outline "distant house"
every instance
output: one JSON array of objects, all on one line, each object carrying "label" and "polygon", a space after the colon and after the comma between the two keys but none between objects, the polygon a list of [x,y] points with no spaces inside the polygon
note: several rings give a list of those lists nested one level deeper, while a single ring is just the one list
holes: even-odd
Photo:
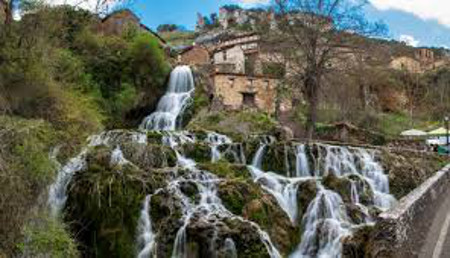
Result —
[{"label": "distant house", "polygon": [[127,9],[123,9],[114,12],[103,18],[100,23],[98,27],[98,31],[106,35],[120,35],[127,30],[130,26],[134,26],[138,28],[151,34],[157,38],[162,46],[166,46],[167,42],[155,32],[140,22],[140,18],[135,15],[131,10]]},{"label": "distant house", "polygon": [[390,67],[396,70],[402,70],[407,71],[413,73],[423,73],[427,71],[436,69],[450,64],[450,61],[446,58],[438,60],[435,57],[433,50],[425,48],[420,48],[415,51],[414,57],[404,56],[398,57],[393,59],[390,64]]},{"label": "distant house", "polygon": [[417,73],[421,71],[421,65],[419,61],[413,58],[405,56],[395,58],[391,61],[390,66],[392,69],[410,72],[411,73]]},{"label": "distant house", "polygon": [[[273,65],[271,59],[275,54],[262,51],[260,37],[257,33],[247,33],[237,35],[214,45],[210,50],[214,67],[212,76],[214,87],[214,98],[222,103],[225,108],[236,110],[246,108],[252,108],[271,113],[275,112],[276,94],[276,89],[279,85],[281,76],[268,71],[267,67]],[[286,100],[281,103],[281,111],[289,111],[292,107],[292,100]]]},{"label": "distant house", "polygon": [[227,69],[223,72],[239,73],[243,74],[250,73],[246,66],[258,51],[259,43],[259,36],[253,33],[245,34],[239,35],[231,39],[222,42],[216,45],[212,51],[214,63],[219,69],[222,68]]},{"label": "distant house", "polygon": [[211,62],[210,58],[210,54],[208,50],[205,47],[197,45],[193,45],[188,47],[181,51],[179,55],[179,63],[189,65],[203,65],[210,64]]}]

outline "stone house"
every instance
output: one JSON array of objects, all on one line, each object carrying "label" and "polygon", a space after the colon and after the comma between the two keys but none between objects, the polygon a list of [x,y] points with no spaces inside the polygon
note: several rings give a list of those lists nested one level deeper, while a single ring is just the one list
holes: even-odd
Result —
[{"label": "stone house", "polygon": [[[220,67],[229,67],[225,72],[228,72],[242,74],[250,73],[248,68],[246,72],[246,63],[248,64],[252,58],[255,59],[255,55],[259,52],[259,36],[255,34],[243,34],[229,40],[220,43],[216,45],[212,51],[213,58],[213,62],[220,70]],[[231,67],[233,68],[230,72],[229,68]]]},{"label": "stone house", "polygon": [[207,48],[203,46],[195,45],[188,47],[180,52],[178,57],[178,61],[180,64],[191,65],[204,65],[211,64],[210,54]]},{"label": "stone house", "polygon": [[[213,74],[214,87],[215,93],[214,98],[218,98],[226,109],[237,110],[245,108],[253,108],[267,112],[272,114],[275,110],[275,104],[276,88],[279,81],[278,79],[264,76],[249,76],[244,74],[228,73],[220,73],[217,72]],[[290,105],[285,103],[281,108],[286,110],[290,109]]]},{"label": "stone house", "polygon": [[421,71],[421,63],[414,58],[403,56],[401,57],[395,58],[391,61],[390,66],[392,69],[397,70],[407,71],[411,73],[416,73]]},{"label": "stone house", "polygon": [[[212,75],[214,87],[214,98],[219,100],[225,108],[235,110],[245,108],[255,108],[272,114],[275,110],[276,88],[280,82],[280,77],[273,74],[268,73],[264,70],[265,65],[273,54],[263,53],[260,47],[260,36],[253,33],[248,33],[239,35],[215,45],[211,51],[212,63],[214,66],[214,71]],[[293,107],[290,101],[284,101],[281,105],[282,111],[287,111]]]},{"label": "stone house", "polygon": [[127,30],[131,25],[135,27],[142,31],[148,32],[157,38],[159,42],[163,47],[167,45],[166,41],[155,32],[140,22],[140,18],[135,15],[131,10],[127,9],[123,9],[114,12],[110,14],[103,18],[97,28],[97,31],[106,35],[120,35]]},{"label": "stone house", "polygon": [[427,71],[433,70],[450,64],[449,60],[445,58],[438,60],[435,57],[434,52],[430,49],[424,48],[420,48],[415,51],[414,58],[405,56],[395,58],[391,61],[390,66],[392,69],[399,70],[403,70],[407,71],[411,73],[423,73]]}]

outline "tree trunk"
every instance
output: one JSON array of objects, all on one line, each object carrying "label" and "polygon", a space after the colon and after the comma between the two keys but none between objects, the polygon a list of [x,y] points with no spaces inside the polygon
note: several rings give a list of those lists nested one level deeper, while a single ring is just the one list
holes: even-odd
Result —
[{"label": "tree trunk", "polygon": [[364,111],[366,110],[368,105],[367,94],[367,90],[366,86],[364,82],[360,82],[359,87],[359,92],[361,104],[362,111]]},{"label": "tree trunk", "polygon": [[13,15],[14,5],[15,1],[14,0],[10,0],[10,1],[6,3],[5,10],[5,16],[6,14],[5,20],[5,24],[8,25],[12,23],[13,19]]},{"label": "tree trunk", "polygon": [[305,87],[307,90],[307,100],[309,105],[307,117],[306,132],[307,130],[307,138],[311,140],[314,136],[316,128],[317,116],[317,111],[319,100],[319,88],[320,84],[319,79],[317,76],[309,76],[309,77],[305,82]]}]

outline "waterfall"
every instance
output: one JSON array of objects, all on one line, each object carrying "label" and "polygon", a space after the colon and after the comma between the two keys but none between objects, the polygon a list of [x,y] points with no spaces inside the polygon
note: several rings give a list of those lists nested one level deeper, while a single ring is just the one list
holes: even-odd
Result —
[{"label": "waterfall", "polygon": [[[190,224],[193,217],[215,226],[222,220],[228,218],[238,219],[243,222],[251,224],[258,233],[268,252],[274,258],[281,257],[268,236],[257,224],[246,220],[233,214],[225,208],[217,194],[217,184],[220,180],[217,176],[207,171],[199,170],[196,166],[195,161],[186,157],[179,152],[177,148],[182,141],[190,141],[193,139],[187,136],[182,136],[182,131],[174,134],[168,132],[163,140],[167,143],[178,153],[178,163],[182,168],[190,171],[190,173],[171,181],[168,188],[182,203],[183,215],[183,224],[179,229],[176,236],[172,253],[172,258],[179,258],[186,257],[187,253],[187,228]],[[198,203],[193,202],[190,198],[183,193],[180,188],[181,183],[186,181],[196,184],[200,197]],[[225,248],[229,248],[229,242]],[[211,250],[214,252],[217,250]]]},{"label": "waterfall", "polygon": [[274,196],[280,206],[288,216],[293,224],[296,224],[298,213],[298,205],[297,200],[298,184],[306,178],[287,178],[271,172],[265,172],[261,170],[263,160],[265,151],[273,140],[269,138],[264,138],[254,156],[252,163],[252,165],[248,166],[249,169],[255,182],[261,183],[262,188]]},{"label": "waterfall", "polygon": [[225,257],[228,258],[238,258],[236,247],[234,242],[231,238],[227,238],[225,241]]},{"label": "waterfall", "polygon": [[259,183],[263,189],[275,197],[279,205],[289,217],[292,223],[296,223],[298,210],[297,195],[299,184],[302,180],[315,180],[318,191],[314,200],[310,203],[302,220],[303,233],[302,240],[297,249],[290,257],[341,257],[341,239],[351,233],[352,227],[357,227],[348,220],[344,202],[338,193],[325,189],[321,182],[323,176],[331,174],[338,177],[347,178],[350,182],[350,196],[352,203],[358,207],[365,216],[365,223],[372,223],[368,208],[360,203],[360,192],[364,188],[358,186],[358,182],[347,176],[354,175],[366,182],[374,193],[374,201],[377,208],[386,209],[395,204],[395,200],[389,193],[389,181],[380,164],[375,161],[375,152],[363,149],[319,144],[314,145],[318,150],[315,162],[314,177],[311,177],[307,154],[305,145],[298,145],[295,149],[295,176],[289,178],[270,172],[262,171],[264,156],[270,146],[269,142],[263,140],[255,154],[252,164],[249,168],[255,182]]},{"label": "waterfall", "polygon": [[86,167],[86,157],[87,149],[84,149],[79,155],[74,158],[70,159],[66,165],[62,166],[55,159],[58,169],[57,177],[55,182],[50,186],[49,190],[48,203],[50,207],[52,215],[55,217],[59,214],[63,207],[67,199],[66,190],[74,174],[79,171]]},{"label": "waterfall", "polygon": [[208,133],[206,141],[211,147],[211,152],[212,162],[215,162],[221,159],[221,154],[219,150],[219,147],[226,144],[232,144],[232,140],[228,137],[224,135],[213,132],[209,133]]},{"label": "waterfall", "polygon": [[296,177],[309,177],[310,175],[310,171],[306,154],[305,146],[304,144],[300,144],[302,145],[296,146],[296,170],[295,168],[296,173]]},{"label": "waterfall", "polygon": [[344,227],[344,223],[348,221],[347,216],[343,208],[344,204],[340,196],[336,193],[332,191],[324,189],[320,184],[318,187],[318,193],[314,200],[309,205],[306,213],[303,219],[304,231],[302,237],[302,241],[298,248],[290,257],[319,257],[323,258],[334,257],[341,257],[341,246],[340,242],[343,236],[349,235],[348,229]]},{"label": "waterfall", "polygon": [[194,89],[194,82],[191,70],[188,66],[177,66],[171,73],[167,92],[159,101],[156,111],[144,119],[141,125],[141,129],[164,131],[172,131],[178,129],[180,126],[180,118],[192,99],[191,96]]},{"label": "waterfall", "polygon": [[351,183],[351,190],[350,188],[351,196],[351,200],[353,204],[358,204],[360,203],[358,190],[357,186],[357,182],[356,182],[352,180],[350,181]]},{"label": "waterfall", "polygon": [[111,155],[110,164],[113,166],[121,166],[130,163],[129,161],[125,159],[122,151],[120,147],[118,145],[113,151]]},{"label": "waterfall", "polygon": [[[117,130],[113,130],[90,136],[88,139],[88,146],[82,149],[82,151],[75,157],[71,159],[63,166],[57,161],[56,157],[52,158],[57,166],[57,176],[55,181],[49,188],[48,197],[47,201],[53,216],[57,216],[63,208],[67,199],[67,188],[74,174],[86,168],[87,164],[85,159],[90,148],[103,145],[109,146],[113,144],[119,144],[122,139],[120,138],[128,138],[133,142],[141,144],[146,144],[147,140],[147,134],[138,132],[127,133]],[[116,165],[122,165],[129,162],[123,157],[123,153],[118,145],[113,152],[111,158],[111,164]]]},{"label": "waterfall", "polygon": [[150,204],[152,195],[148,195],[145,199],[141,212],[138,224],[138,233],[139,233],[137,241],[138,241],[138,251],[139,249],[138,258],[156,257],[154,248],[155,246],[155,239],[156,237],[154,233],[152,228],[152,224],[150,216]]}]

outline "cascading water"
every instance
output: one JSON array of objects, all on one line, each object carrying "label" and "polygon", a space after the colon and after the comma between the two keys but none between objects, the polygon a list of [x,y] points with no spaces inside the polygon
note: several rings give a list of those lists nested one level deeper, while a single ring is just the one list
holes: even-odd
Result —
[{"label": "cascading water", "polygon": [[156,111],[144,119],[143,123],[141,125],[141,129],[164,131],[172,131],[178,129],[181,123],[181,115],[190,103],[192,93],[194,90],[194,82],[192,73],[189,66],[177,66],[171,73],[167,92],[161,99],[158,104]]},{"label": "cascading water", "polygon": [[303,144],[296,146],[296,170],[295,168],[296,173],[296,177],[306,177],[310,176],[310,171],[308,161],[306,154],[305,145]]},{"label": "cascading water", "polygon": [[324,258],[341,256],[341,246],[340,242],[342,237],[349,234],[348,225],[346,229],[344,223],[348,223],[346,212],[343,209],[344,204],[340,196],[336,193],[332,191],[324,189],[320,184],[319,186],[318,193],[315,199],[311,202],[303,219],[304,231],[302,237],[302,241],[298,248],[290,257],[317,257]]},{"label": "cascading water", "polygon": [[210,144],[211,148],[212,163],[217,161],[220,160],[221,156],[219,149],[220,146],[226,144],[232,144],[232,140],[228,137],[227,136],[212,132],[214,133],[208,133],[206,142]]},{"label": "cascading water", "polygon": [[296,224],[298,213],[297,199],[298,185],[300,182],[305,180],[305,178],[287,178],[271,172],[263,172],[261,168],[265,151],[274,140],[271,138],[263,138],[257,151],[249,168],[255,182],[260,182],[262,187],[268,192],[272,194],[276,199],[281,208],[284,210],[289,217],[292,223]]},{"label": "cascading water", "polygon": [[[221,181],[217,176],[207,171],[197,169],[195,161],[182,155],[177,148],[182,142],[192,138],[180,136],[181,133],[167,133],[166,138],[164,142],[169,143],[172,148],[178,153],[179,164],[181,167],[190,171],[190,173],[172,181],[167,188],[176,196],[181,200],[183,209],[183,224],[176,235],[172,256],[174,258],[179,258],[186,257],[187,253],[187,235],[186,231],[192,220],[200,216],[200,219],[206,223],[211,224],[215,227],[225,219],[236,219],[251,224],[253,228],[257,231],[260,236],[261,241],[265,244],[268,252],[273,258],[277,257],[281,257],[277,249],[275,248],[267,234],[255,223],[245,220],[240,217],[235,215],[225,208],[217,194],[217,183]],[[194,183],[199,191],[200,199],[198,203],[193,202],[190,198],[183,193],[180,188],[181,184],[186,181]],[[224,249],[230,251],[230,240],[225,243]],[[189,162],[184,161],[189,160]]]},{"label": "cascading water", "polygon": [[156,237],[154,233],[152,228],[152,224],[150,216],[150,203],[152,195],[148,195],[145,200],[142,208],[138,226],[138,251],[139,249],[138,258],[155,257],[155,239]]},{"label": "cascading water", "polygon": [[[202,171],[197,169],[195,161],[189,158],[184,156],[178,147],[187,143],[195,143],[197,139],[186,132],[167,132],[177,129],[177,121],[184,110],[188,106],[194,87],[192,75],[190,68],[186,66],[181,66],[175,68],[171,75],[168,92],[162,98],[159,103],[156,112],[145,118],[140,128],[150,130],[163,131],[164,136],[162,140],[164,144],[170,147],[175,151],[178,161],[178,166],[189,171],[189,175],[184,175],[172,180],[166,188],[171,193],[181,200],[183,216],[183,224],[179,229],[176,235],[172,255],[173,258],[179,258],[186,257],[187,253],[187,235],[186,231],[191,222],[194,217],[202,219],[206,222],[214,225],[222,220],[226,218],[233,218],[251,224],[260,236],[261,240],[267,248],[269,255],[274,258],[281,257],[277,249],[275,248],[267,234],[255,223],[247,221],[240,217],[233,214],[224,207],[220,199],[217,195],[217,184],[219,180],[215,175],[207,171]],[[230,144],[233,142],[228,137],[215,133],[209,133],[205,141],[211,148],[211,159],[213,162],[217,161],[222,157],[218,147],[225,144]],[[152,237],[142,238],[141,236],[140,240],[144,239],[144,243],[140,242],[140,254],[150,255],[148,250],[153,250],[155,245],[154,233],[151,230],[151,219],[147,212],[142,212],[141,217],[145,221],[144,234]],[[180,187],[185,182],[194,183],[199,191],[200,199],[198,203],[193,202],[189,197],[184,194]],[[230,254],[230,257],[236,257],[236,249],[232,239],[227,239],[224,244],[225,251]],[[144,209],[149,209],[149,207],[144,207]]]},{"label": "cascading water", "polygon": [[[314,161],[315,166],[313,179],[316,180],[317,194],[314,200],[310,203],[302,220],[304,230],[302,240],[297,249],[290,257],[341,257],[341,239],[350,234],[354,225],[348,219],[342,198],[336,193],[323,187],[321,181],[323,176],[332,175],[339,177],[344,177],[352,175],[368,183],[374,194],[374,204],[381,209],[387,209],[395,203],[395,199],[389,194],[389,186],[388,177],[383,172],[381,165],[375,161],[374,154],[364,149],[343,147],[317,144],[318,151]],[[277,200],[280,206],[290,218],[293,223],[297,222],[298,200],[297,202],[298,182],[312,179],[309,164],[304,145],[299,145],[294,148],[296,152],[295,159],[295,176],[289,178],[270,172],[261,171],[264,155],[270,144],[264,139],[255,154],[252,164],[249,168],[255,181],[261,184],[262,188],[274,196]],[[365,216],[365,223],[372,222],[367,208],[360,203],[360,191],[365,190],[358,186],[358,182],[348,177],[350,184],[350,194],[351,202],[357,206]],[[289,163],[285,162],[288,176],[289,174]]]},{"label": "cascading water", "polygon": [[[342,247],[341,240],[350,234],[357,225],[346,215],[346,205],[352,205],[360,208],[361,212],[366,215],[365,223],[371,222],[367,201],[366,192],[368,186],[374,197],[374,205],[381,209],[386,209],[392,206],[395,200],[389,193],[389,181],[382,168],[375,158],[375,153],[364,149],[334,146],[320,144],[306,145],[302,144],[286,145],[285,152],[294,151],[295,159],[291,164],[287,153],[285,163],[287,177],[276,173],[262,170],[267,163],[264,159],[275,141],[274,137],[263,137],[251,163],[248,167],[254,181],[275,198],[279,206],[287,215],[293,225],[303,228],[301,242],[289,257],[340,257]],[[240,164],[246,164],[243,146],[235,143],[226,136],[213,132],[197,137],[189,132],[177,131],[183,111],[188,107],[194,87],[191,70],[186,66],[175,67],[171,75],[168,90],[159,102],[156,112],[145,118],[141,126],[142,129],[158,131],[163,135],[161,143],[174,149],[177,159],[178,173],[174,173],[167,185],[147,196],[143,202],[137,229],[137,257],[157,257],[159,230],[158,225],[153,225],[150,214],[152,197],[163,192],[174,198],[181,208],[181,217],[173,244],[172,257],[183,258],[189,255],[190,229],[196,222],[212,228],[213,234],[205,245],[209,247],[209,253],[213,256],[219,252],[229,258],[239,257],[236,246],[240,244],[227,235],[219,240],[221,229],[226,221],[236,221],[250,225],[250,229],[255,232],[271,257],[282,257],[272,242],[268,234],[257,224],[232,213],[223,204],[217,193],[222,179],[210,172],[198,168],[196,161],[185,155],[182,147],[187,144],[207,144],[211,150],[211,161],[230,160]],[[48,201],[55,216],[62,209],[67,198],[66,189],[73,175],[87,166],[86,158],[91,148],[96,146],[105,145],[112,148],[110,161],[112,166],[134,165],[124,157],[120,144],[124,139],[141,144],[147,144],[147,136],[146,132],[124,133],[109,131],[90,137],[88,146],[81,153],[59,169],[57,180],[50,188]],[[323,179],[330,175],[350,181],[348,190],[350,197],[344,198],[334,191],[327,189]],[[301,217],[298,212],[304,208],[299,207],[298,198],[303,182],[314,181],[317,193],[305,208]],[[197,190],[198,199],[183,193],[183,186],[187,184],[193,184]],[[288,166],[296,166],[292,170]]]}]

